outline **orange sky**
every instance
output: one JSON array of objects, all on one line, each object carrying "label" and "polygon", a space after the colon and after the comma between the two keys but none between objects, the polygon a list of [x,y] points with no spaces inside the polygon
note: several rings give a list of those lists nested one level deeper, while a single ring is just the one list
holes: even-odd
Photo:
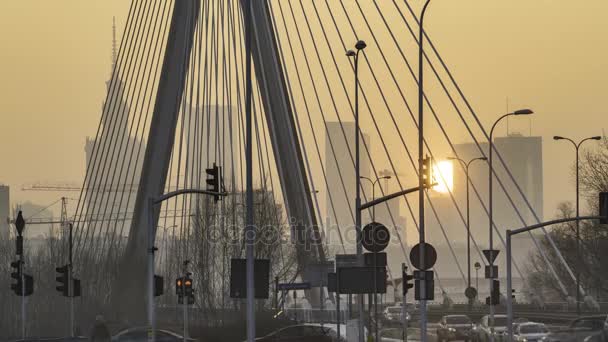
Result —
[{"label": "orange sky", "polygon": [[[571,154],[563,154],[564,146],[553,142],[550,137],[556,134],[569,135],[576,139],[602,133],[608,112],[606,97],[608,73],[608,22],[604,19],[608,9],[608,0],[569,1],[559,0],[433,0],[427,19],[426,27],[466,94],[486,125],[504,111],[507,96],[513,107],[532,107],[537,113],[532,120],[532,133],[544,136],[545,172],[545,214],[551,216],[558,201],[573,198],[573,188],[570,173]],[[129,2],[125,0],[82,1],[78,0],[20,0],[0,3],[0,148],[3,162],[0,171],[0,181],[13,187],[13,200],[22,201],[30,199],[41,204],[53,202],[59,195],[17,191],[24,184],[38,182],[80,182],[84,171],[84,137],[95,135],[111,61],[111,30],[112,16],[116,16],[120,31],[127,13]],[[513,129],[527,132],[529,124],[525,122],[512,122]],[[416,8],[422,0],[409,0]],[[461,142],[466,138],[464,134],[454,141]]]}]

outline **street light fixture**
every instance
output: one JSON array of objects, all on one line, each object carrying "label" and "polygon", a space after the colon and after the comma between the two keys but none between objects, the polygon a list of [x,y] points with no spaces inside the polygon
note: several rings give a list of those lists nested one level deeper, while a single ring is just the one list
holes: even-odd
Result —
[{"label": "street light fixture", "polygon": [[[495,121],[491,128],[489,136],[489,156],[488,160],[489,172],[489,185],[488,183],[489,195],[489,249],[493,251],[493,224],[494,226],[493,217],[493,175],[494,171],[492,163],[493,151],[494,148],[493,143],[493,132],[499,122],[504,119],[511,116],[529,115],[535,113],[530,109],[520,109],[503,115]],[[490,304],[490,321],[492,325],[492,331],[493,333],[494,317],[494,307]],[[490,274],[491,278],[489,283],[490,285],[490,293],[492,293],[494,281],[492,280],[498,275]],[[493,273],[494,260],[490,258],[489,263],[491,273]]]},{"label": "street light fixture", "polygon": [[[596,136],[590,137],[583,139],[578,143],[569,138],[560,136],[554,136],[553,139],[557,141],[560,140],[564,140],[568,141],[573,144],[575,148],[576,156],[576,217],[580,217],[579,192],[579,153],[580,147],[585,141],[596,140],[600,140],[603,138],[600,136]],[[580,316],[580,301],[581,303],[580,296],[581,291],[580,280],[580,262],[581,258],[580,243],[580,222],[578,219],[576,222],[577,259],[578,266],[576,276],[576,292],[577,312],[577,316]]]},{"label": "street light fixture", "polygon": [[[460,158],[456,157],[448,157],[447,160],[456,160],[460,162],[465,168],[466,182],[466,216],[467,238],[467,269],[468,279],[467,285],[469,289],[471,286],[471,268],[470,245],[471,236],[470,229],[470,185],[469,168],[472,163],[478,160],[481,161],[487,161],[487,157],[480,157],[471,159],[467,162]],[[469,299],[469,309],[473,308],[472,307],[472,298]],[[478,290],[477,286],[475,290]]]},{"label": "street light fixture", "polygon": [[[389,175],[386,176],[378,177],[373,181],[369,178],[365,176],[360,176],[360,179],[364,179],[370,182],[371,185],[372,183],[372,200],[375,200],[375,187],[377,183],[381,180],[386,179],[386,180],[391,179],[391,176]],[[372,221],[375,221],[375,207],[376,206],[372,207]]]},{"label": "street light fixture", "polygon": [[[363,266],[363,252],[361,242],[361,213],[360,208],[361,204],[360,191],[360,154],[359,131],[359,115],[358,92],[359,88],[358,67],[359,54],[367,45],[363,40],[359,40],[355,45],[356,51],[350,50],[347,51],[346,56],[354,58],[355,90],[355,174],[356,188],[355,209],[355,227],[357,234],[356,252],[359,266]],[[360,293],[357,297],[358,304],[357,302],[359,317],[358,328],[359,342],[363,342],[364,335],[363,322],[363,297]]]}]

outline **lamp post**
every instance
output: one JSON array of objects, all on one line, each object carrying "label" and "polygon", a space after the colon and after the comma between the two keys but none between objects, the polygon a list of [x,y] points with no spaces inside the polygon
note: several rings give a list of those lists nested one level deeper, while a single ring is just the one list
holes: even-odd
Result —
[{"label": "lamp post", "polygon": [[[565,140],[570,142],[575,147],[576,159],[576,217],[580,217],[579,206],[579,153],[580,147],[585,141],[594,140],[601,140],[601,136],[595,136],[586,138],[577,143],[571,139],[566,137],[558,136],[554,136],[553,139],[557,141],[558,140]],[[576,220],[576,228],[577,254],[577,261],[576,288],[577,316],[580,316],[580,265],[581,256],[580,249],[580,220]]]},{"label": "lamp post", "polygon": [[[493,251],[493,187],[492,189],[493,181],[493,172],[494,172],[492,163],[493,149],[493,133],[495,128],[500,121],[510,116],[529,115],[535,113],[530,109],[521,109],[519,110],[505,114],[497,119],[491,127],[489,138],[489,163],[488,161],[489,169],[489,185],[488,183],[489,194],[489,249]],[[489,263],[491,275],[489,280],[490,288],[490,293],[492,293],[493,287],[493,278],[497,276],[493,274],[494,259],[490,258]],[[490,320],[492,333],[494,332],[494,310],[493,305],[490,305]],[[493,341],[493,333],[491,335],[491,341]]]},{"label": "lamp post", "polygon": [[479,280],[478,272],[481,268],[481,264],[478,262],[477,261],[474,265],[474,267],[476,271],[476,287],[478,290],[479,286],[478,284]]},{"label": "lamp post", "polygon": [[[375,200],[375,187],[378,182],[383,179],[387,180],[391,178],[390,174],[386,176],[378,177],[373,181],[369,178],[364,176],[360,176],[360,179],[364,179],[368,181],[372,184],[372,200]],[[375,340],[379,340],[378,334],[379,334],[378,330],[377,307],[377,294],[375,292],[373,296],[374,316],[375,322]],[[375,205],[372,208],[372,216],[371,220],[375,223]],[[370,305],[369,311],[371,317],[371,306],[372,304],[370,300],[369,306]],[[374,255],[374,267],[376,267],[376,260]],[[371,327],[371,321],[370,323],[370,329]],[[371,299],[371,294],[370,297]]]},{"label": "lamp post", "polygon": [[[361,267],[364,264],[361,240],[361,215],[360,208],[361,204],[360,193],[360,172],[359,119],[358,91],[359,87],[358,72],[358,64],[359,54],[367,45],[363,40],[359,40],[355,45],[356,52],[352,50],[346,51],[346,56],[354,58],[355,90],[355,179],[356,183],[355,214],[355,227],[357,234],[356,252],[358,259],[358,263]],[[364,338],[363,319],[363,295],[357,295],[359,320],[358,325],[358,332],[359,342],[363,342]]]},{"label": "lamp post", "polygon": [[[424,68],[424,62],[423,58],[424,54],[423,48],[424,34],[423,24],[426,11],[431,0],[426,0],[421,13],[419,21],[419,59],[418,64],[419,68],[418,83],[418,107],[419,111],[418,120],[418,162],[419,194],[419,233],[420,255],[419,257],[421,266],[425,264],[424,255],[425,257],[425,233],[424,202],[424,162],[423,158],[424,140],[423,118],[424,108],[424,88],[423,86],[424,76],[423,72]],[[426,299],[425,286],[420,286],[420,292],[421,296],[420,305],[420,324],[421,342],[426,342],[427,338],[427,330]],[[424,285],[424,280],[420,282]]]},{"label": "lamp post", "polygon": [[[369,178],[364,176],[360,176],[360,179],[364,179],[368,181],[369,181],[372,186],[372,200],[375,200],[375,187],[378,183],[380,180],[387,179],[385,180],[391,179],[391,176],[389,175],[386,176],[378,177],[373,181]],[[372,207],[372,221],[375,221],[375,207],[376,206]]]},{"label": "lamp post", "polygon": [[[456,160],[460,162],[465,168],[466,181],[466,215],[467,237],[467,285],[469,289],[471,286],[471,268],[470,245],[471,234],[470,231],[470,185],[469,168],[472,163],[478,160],[487,160],[487,157],[480,157],[471,159],[467,162],[460,158],[454,157],[449,157],[448,160]],[[472,299],[474,298],[469,298],[469,310],[472,306]]]}]

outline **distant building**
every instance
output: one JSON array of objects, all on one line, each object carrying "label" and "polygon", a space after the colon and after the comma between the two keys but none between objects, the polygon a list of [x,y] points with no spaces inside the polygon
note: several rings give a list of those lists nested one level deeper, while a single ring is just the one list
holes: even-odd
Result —
[{"label": "distant building", "polygon": [[4,185],[0,185],[0,240],[8,240],[10,235],[10,227],[8,223],[9,218],[10,214],[10,190],[9,186]]},{"label": "distant building", "polygon": [[[355,170],[353,165],[355,145],[355,126],[353,122],[326,122],[327,128],[325,146],[325,169],[327,181],[326,202],[325,206],[326,212],[326,238],[334,252],[343,253],[341,243],[343,242],[348,254],[354,252],[356,239],[354,224],[355,176]],[[370,149],[369,136],[363,132],[363,138],[360,142],[360,176],[370,177],[370,162],[364,147],[363,139]],[[363,181],[361,199],[365,201],[364,193],[371,200],[371,187],[368,182]],[[369,222],[369,216],[364,212],[362,222]],[[322,181],[317,187],[325,185]]]},{"label": "distant building", "polygon": [[[111,101],[102,103],[102,113],[100,130],[96,138],[87,138],[85,143],[86,167],[88,176],[87,187],[86,206],[83,213],[83,220],[93,226],[92,230],[104,234],[111,225],[115,231],[128,233],[135,201],[145,153],[145,144],[133,135],[137,126],[130,122],[130,108],[126,101],[125,84],[113,71],[113,79],[106,81],[107,90],[114,94],[107,98]],[[112,71],[116,65],[116,40],[114,35]],[[122,225],[122,229],[116,229],[116,225]],[[108,223],[111,218],[114,224]]]},{"label": "distant building", "polygon": [[[543,183],[542,138],[535,136],[527,137],[520,134],[512,134],[508,136],[495,138],[494,143],[511,173],[539,219],[543,221]],[[466,228],[449,195],[432,193],[431,200],[445,231],[445,235],[441,230],[433,212],[428,205],[425,212],[428,242],[438,245],[446,245],[446,239],[461,246],[466,242]],[[495,176],[493,186],[493,220],[503,238],[507,229],[514,229],[524,226]],[[487,248],[489,241],[489,219],[471,186],[470,200],[471,222],[471,234],[481,248]],[[536,222],[533,214],[528,207],[516,186],[511,180],[496,153],[494,153],[493,167],[506,189],[526,224]],[[470,177],[487,209],[488,199],[488,164],[484,162],[475,162],[470,168]],[[466,219],[466,177],[463,169],[454,161],[454,180],[453,195],[461,210],[462,216]],[[455,150],[459,157],[466,161],[481,156],[478,148],[474,143],[454,144]],[[533,246],[528,234],[519,238],[515,247],[514,256],[523,262],[528,256],[528,252]],[[498,235],[494,232],[494,248],[505,250]],[[446,270],[452,257],[443,253]],[[481,148],[487,155],[488,143],[480,143]],[[473,259],[478,261],[478,256],[473,252]],[[466,265],[466,259],[462,259],[461,265]],[[503,254],[499,263],[505,262]]]}]

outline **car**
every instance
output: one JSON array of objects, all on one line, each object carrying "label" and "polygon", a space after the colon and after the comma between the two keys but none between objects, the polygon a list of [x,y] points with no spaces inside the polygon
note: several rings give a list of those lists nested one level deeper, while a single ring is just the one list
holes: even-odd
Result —
[{"label": "car", "polygon": [[445,341],[462,340],[469,341],[471,338],[471,332],[473,325],[472,321],[468,316],[464,315],[447,315],[443,316],[439,322],[439,326],[437,329],[437,340],[440,342]]},{"label": "car", "polygon": [[475,326],[471,332],[471,339],[475,342],[487,342],[491,341],[491,336],[494,336],[494,341],[497,342],[503,340],[503,335],[506,331],[507,323],[507,319],[506,315],[494,315],[494,321],[493,328],[490,322],[490,316],[485,314],[481,319],[479,324]]},{"label": "car", "polygon": [[[390,306],[385,309],[383,313],[384,318],[386,322],[393,323],[401,323],[403,307],[401,306]],[[409,311],[408,313],[407,311],[405,319],[409,321],[411,317]]]},{"label": "car", "polygon": [[586,340],[589,342],[595,340],[601,340],[603,335],[605,322],[606,322],[606,315],[600,316],[586,316],[573,320],[566,329],[557,330],[557,331],[549,333],[543,340],[543,342],[583,342]]},{"label": "car", "polygon": [[[294,325],[282,328],[262,337],[256,338],[255,341],[264,342],[280,342],[284,341],[295,342],[311,342],[315,341],[324,342],[337,342],[338,340],[336,326],[332,327],[331,325],[302,324],[298,325]],[[341,327],[341,335],[346,333],[346,329]],[[344,336],[341,336],[340,341],[345,341]]]},{"label": "car", "polygon": [[[112,342],[147,342],[150,329],[146,327],[138,327],[124,330],[116,334],[112,338]],[[167,330],[157,329],[156,332],[156,342],[175,342],[184,341],[184,337],[176,333]],[[197,340],[190,338],[186,338],[186,341],[194,342]]]},{"label": "car", "polygon": [[514,340],[518,342],[538,342],[542,340],[547,336],[549,332],[545,324],[532,322],[528,322],[524,323],[520,323],[515,326],[513,332]]}]

